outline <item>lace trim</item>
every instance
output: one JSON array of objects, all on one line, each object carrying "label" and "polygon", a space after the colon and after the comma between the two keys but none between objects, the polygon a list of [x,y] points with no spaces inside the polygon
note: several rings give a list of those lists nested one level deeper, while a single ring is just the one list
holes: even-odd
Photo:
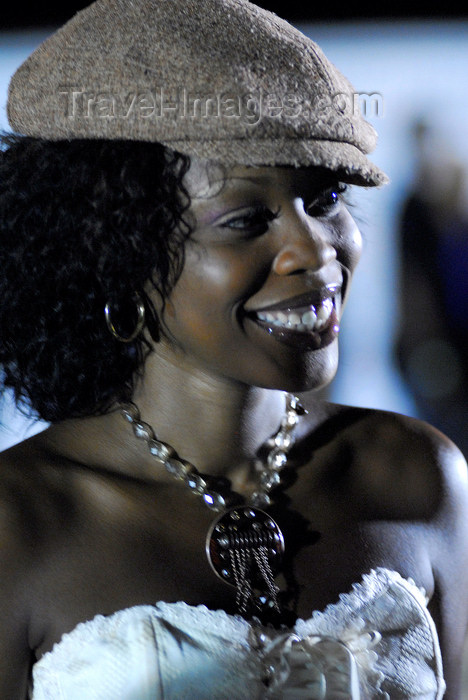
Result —
[{"label": "lace trim", "polygon": [[93,641],[102,631],[108,632],[110,627],[116,628],[134,620],[161,618],[166,621],[176,624],[182,622],[185,627],[188,621],[198,628],[229,639],[236,637],[236,641],[244,640],[247,645],[251,627],[250,623],[238,615],[230,615],[223,610],[212,610],[203,605],[192,606],[182,601],[171,603],[161,601],[153,605],[138,605],[123,609],[109,615],[98,614],[90,620],[78,623],[70,632],[64,633],[59,641],[36,662],[35,666],[44,664],[52,657],[56,658],[63,655],[68,658],[69,650],[78,643]]},{"label": "lace trim", "polygon": [[[249,623],[241,617],[230,615],[223,610],[211,610],[204,605],[192,606],[182,601],[173,603],[160,602],[155,605],[140,605],[124,609],[107,616],[99,614],[89,621],[79,623],[72,631],[67,633],[37,662],[36,667],[51,667],[61,661],[68,662],[76,644],[85,643],[137,620],[161,620],[177,627],[197,629],[222,639],[224,645],[235,646],[244,652],[257,651],[260,662],[258,674],[271,675],[269,689],[265,691],[265,698],[287,697],[287,686],[292,693],[291,699],[299,688],[295,669],[315,664],[313,673],[309,675],[307,683],[321,683],[325,665],[316,662],[328,644],[327,658],[340,659],[343,668],[347,665],[351,686],[356,663],[361,681],[371,690],[373,698],[385,698],[387,694],[380,690],[386,677],[378,667],[378,654],[375,650],[380,640],[379,629],[385,626],[385,621],[391,614],[391,593],[399,590],[401,600],[411,598],[419,609],[421,621],[431,632],[438,692],[436,698],[441,698],[445,687],[442,676],[442,664],[435,625],[427,609],[427,598],[424,590],[417,587],[412,579],[405,579],[396,572],[378,568],[363,576],[362,581],[353,585],[351,592],[340,594],[338,602],[330,604],[322,611],[315,611],[308,620],[298,620],[293,629],[280,631]],[[365,613],[379,605],[379,617],[373,628]],[[274,695],[281,689],[282,695]]]},{"label": "lace trim", "polygon": [[[418,587],[412,578],[405,579],[397,572],[381,568],[377,568],[364,575],[361,582],[353,584],[351,592],[339,594],[339,602],[328,605],[323,611],[315,611],[308,620],[298,620],[295,627],[300,639],[318,635],[322,638],[330,637],[343,642],[354,655],[359,666],[368,673],[369,687],[380,690],[386,676],[379,668],[379,653],[371,649],[379,643],[366,646],[376,634],[384,634],[388,621],[390,630],[395,633],[395,623],[393,619],[397,606],[410,596],[419,614],[419,626],[430,632],[432,657],[434,661],[434,672],[437,689],[436,700],[443,698],[446,686],[443,677],[442,661],[435,624],[427,608],[428,598],[424,587]],[[378,606],[379,615],[378,625],[369,621],[369,613]],[[388,698],[387,694],[381,691],[383,698]],[[414,619],[411,623],[416,627]]]},{"label": "lace trim", "polygon": [[[98,614],[90,620],[81,622],[69,632],[64,633],[59,641],[54,644],[51,650],[44,653],[37,663],[60,652],[61,647],[79,640],[89,640],[105,626],[113,623],[117,625],[127,622],[129,618],[148,616],[153,617],[156,611],[161,611],[163,618],[173,622],[190,620],[198,626],[224,636],[239,635],[247,640],[253,625],[239,615],[232,615],[221,609],[211,609],[204,605],[193,606],[182,601],[172,602],[159,601],[154,605],[137,605],[117,611],[108,615]],[[343,619],[337,619],[337,611],[346,613],[346,617],[359,614],[360,610],[385,593],[392,582],[401,583],[425,609],[427,605],[427,597],[423,588],[418,588],[412,578],[405,579],[397,572],[378,567],[363,575],[361,582],[352,584],[352,592],[340,593],[338,602],[329,604],[323,611],[314,611],[308,620],[299,618],[291,631],[302,637],[317,633],[318,624],[332,616],[334,625],[346,626]],[[323,630],[328,635],[330,630]]]},{"label": "lace trim", "polygon": [[[395,583],[403,586],[422,608],[427,609],[428,597],[424,588],[417,586],[413,579],[409,578],[405,579],[398,572],[379,567],[363,575],[361,582],[352,584],[352,591],[339,594],[338,602],[329,604],[323,611],[314,611],[308,620],[298,619],[295,626],[296,631],[303,636],[310,634],[312,630],[316,633],[317,627],[324,618],[328,619],[332,616],[336,625],[336,611],[345,614],[347,619],[352,616],[359,615],[361,611],[386,593]],[[345,624],[342,616],[339,621],[341,627]]]}]

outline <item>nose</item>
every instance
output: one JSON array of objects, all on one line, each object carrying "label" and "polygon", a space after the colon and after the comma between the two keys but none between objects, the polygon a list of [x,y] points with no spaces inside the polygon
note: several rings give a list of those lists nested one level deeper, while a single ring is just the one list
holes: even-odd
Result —
[{"label": "nose", "polygon": [[330,233],[324,225],[316,221],[311,222],[302,220],[292,223],[285,232],[281,242],[281,248],[274,259],[272,268],[275,273],[282,276],[295,274],[307,271],[318,271],[337,258],[337,253],[330,241]]}]

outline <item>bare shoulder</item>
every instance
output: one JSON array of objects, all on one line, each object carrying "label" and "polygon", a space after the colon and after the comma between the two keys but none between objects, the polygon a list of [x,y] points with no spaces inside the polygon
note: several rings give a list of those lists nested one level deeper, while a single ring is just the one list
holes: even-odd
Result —
[{"label": "bare shoulder", "polygon": [[444,663],[444,672],[447,683],[446,699],[459,698],[460,668],[468,619],[468,487],[467,463],[461,452],[451,440],[426,422],[391,412],[326,404],[321,418],[312,428],[304,441],[312,457],[311,464],[329,471],[330,490],[338,486],[340,510],[357,518],[365,530],[375,536],[377,551],[381,550],[386,558],[379,565],[391,566],[406,573],[408,561],[415,573],[409,574],[432,592],[429,609],[438,629]]},{"label": "bare shoulder", "polygon": [[[359,435],[360,452],[366,460],[381,460],[385,467],[387,488],[382,490],[384,502],[388,492],[393,511],[407,529],[411,529],[426,551],[434,583],[433,594],[428,608],[437,626],[444,664],[444,673],[447,684],[446,699],[460,698],[460,670],[468,621],[468,509],[468,487],[467,464],[461,452],[449,438],[425,422],[396,414],[377,411],[365,412]],[[368,440],[367,449],[361,444],[366,435]]]},{"label": "bare shoulder", "polygon": [[388,468],[388,473],[394,484],[393,488],[402,499],[405,489],[412,497],[420,493],[433,507],[433,517],[441,526],[445,523],[452,528],[454,518],[460,521],[460,516],[468,512],[468,474],[466,461],[458,447],[445,435],[424,421],[391,412],[372,410],[364,411],[359,443],[362,459],[366,461],[370,459],[377,460]]},{"label": "bare shoulder", "polygon": [[5,541],[9,541],[14,551],[21,552],[21,557],[11,556],[24,577],[30,567],[36,576],[39,571],[38,563],[60,523],[60,514],[65,517],[67,512],[66,503],[67,484],[70,480],[59,459],[54,457],[44,446],[41,435],[37,435],[0,453],[0,523]]},{"label": "bare shoulder", "polygon": [[37,535],[37,521],[35,517],[36,501],[31,475],[33,458],[27,460],[27,451],[17,448],[12,448],[0,454],[0,520],[1,542],[0,556],[3,564],[2,571],[7,576],[2,576],[2,585],[1,590],[3,594],[10,579],[24,574],[27,570],[30,557],[34,550],[34,542]]},{"label": "bare shoulder", "polygon": [[454,520],[468,523],[468,474],[466,462],[461,452],[449,438],[424,421],[388,411],[330,404],[324,404],[322,416],[307,440],[308,448],[314,453],[322,451],[327,461],[337,464],[343,461],[343,470],[347,471],[349,485],[375,495],[376,501],[383,508],[389,507],[392,517],[405,517],[407,511],[419,513],[426,522],[433,521],[440,527],[452,528]]},{"label": "bare shoulder", "polygon": [[[41,546],[46,542],[51,524],[51,506],[53,502],[53,494],[58,495],[59,487],[58,481],[54,474],[58,472],[41,448],[39,441],[34,437],[5,451],[0,454],[0,527],[2,535],[2,545],[0,552],[3,561],[9,560],[7,568],[2,568],[2,573],[8,571],[11,577],[27,579],[30,569],[37,573]],[[6,578],[2,575],[2,583],[6,584]],[[21,592],[21,586],[16,586],[16,591]]]},{"label": "bare shoulder", "polygon": [[38,561],[37,546],[40,536],[40,528],[37,519],[37,498],[35,494],[31,475],[33,454],[28,464],[27,449],[13,448],[0,455],[0,569],[2,573],[0,581],[0,697],[14,700],[25,697],[32,656],[33,639],[31,633],[31,621],[33,614],[35,596],[34,575]]}]

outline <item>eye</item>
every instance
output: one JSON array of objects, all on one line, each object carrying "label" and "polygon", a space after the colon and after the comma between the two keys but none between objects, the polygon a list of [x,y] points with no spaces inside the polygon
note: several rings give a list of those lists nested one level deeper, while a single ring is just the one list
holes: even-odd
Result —
[{"label": "eye", "polygon": [[233,216],[221,224],[221,228],[227,228],[237,230],[252,236],[261,235],[267,231],[270,223],[279,216],[280,210],[273,211],[264,206],[255,206]]},{"label": "eye", "polygon": [[320,217],[329,216],[335,214],[342,200],[342,195],[346,192],[347,188],[346,184],[339,183],[323,191],[309,204],[304,207],[307,214],[312,217]]}]

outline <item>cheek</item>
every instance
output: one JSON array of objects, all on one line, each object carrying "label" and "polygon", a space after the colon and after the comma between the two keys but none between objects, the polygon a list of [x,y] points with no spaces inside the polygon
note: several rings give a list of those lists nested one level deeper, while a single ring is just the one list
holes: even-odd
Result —
[{"label": "cheek", "polygon": [[221,332],[227,340],[239,307],[244,304],[259,283],[259,271],[248,264],[249,256],[234,254],[224,250],[207,252],[197,246],[187,250],[184,269],[167,302],[164,317],[168,329],[176,337],[182,332],[191,345],[201,343],[207,348],[219,346]]},{"label": "cheek", "polygon": [[337,247],[339,260],[352,273],[360,259],[363,245],[362,240],[362,236],[358,227],[354,220],[347,211],[339,228]]},{"label": "cheek", "polygon": [[350,268],[353,270],[359,262],[361,255],[363,246],[363,242],[361,232],[357,226],[353,221],[353,233],[350,244],[349,248]]},{"label": "cheek", "polygon": [[195,306],[199,303],[208,304],[213,307],[213,312],[223,307],[230,312],[235,307],[243,303],[262,286],[264,279],[268,276],[270,257],[268,251],[252,245],[238,246],[231,247],[225,246],[209,249],[204,249],[200,246],[195,246],[187,250],[185,266],[175,290],[184,301],[190,300]]}]

